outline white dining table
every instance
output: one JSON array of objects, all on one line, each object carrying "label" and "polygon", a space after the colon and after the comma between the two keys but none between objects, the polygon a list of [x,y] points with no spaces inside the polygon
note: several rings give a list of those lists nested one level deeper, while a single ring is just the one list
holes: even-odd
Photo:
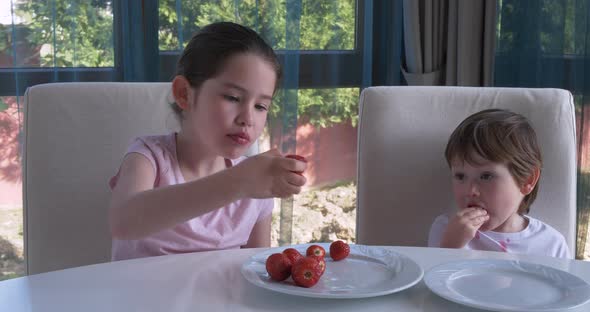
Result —
[{"label": "white dining table", "polygon": [[[252,256],[266,249],[238,249],[163,256],[98,264],[28,276],[0,282],[0,311],[20,312],[33,311],[231,311],[405,311],[481,311],[442,298],[431,292],[422,280],[414,286],[396,293],[374,297],[358,299],[311,298],[285,294],[258,287],[247,281],[241,273],[241,266]],[[417,247],[403,247],[381,246],[413,259],[427,272],[433,266],[457,260],[480,259],[498,259],[517,260],[540,264],[566,271],[590,283],[590,263],[582,261],[478,251]],[[590,311],[589,303],[567,311]]]}]

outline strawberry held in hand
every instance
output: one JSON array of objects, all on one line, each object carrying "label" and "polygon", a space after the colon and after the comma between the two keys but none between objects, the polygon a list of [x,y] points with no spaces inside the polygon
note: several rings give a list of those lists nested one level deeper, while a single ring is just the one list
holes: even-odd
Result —
[{"label": "strawberry held in hand", "polygon": [[339,240],[334,242],[330,245],[330,254],[331,258],[335,261],[338,261],[344,259],[348,256],[350,252],[350,248],[348,244],[342,241]]},{"label": "strawberry held in hand", "polygon": [[267,258],[266,263],[266,269],[271,278],[276,281],[282,281],[286,279],[291,275],[292,265],[291,260],[285,255],[281,253],[274,253]]},{"label": "strawberry held in hand", "polygon": [[[293,159],[307,163],[307,159],[304,157],[299,155],[291,154],[290,154],[285,156],[286,158],[290,158]],[[303,172],[293,171],[293,172],[298,174],[301,175],[303,174]]]},{"label": "strawberry held in hand", "polygon": [[304,257],[294,264],[292,268],[292,278],[296,285],[299,286],[308,288],[314,286],[319,280],[322,274],[316,257]]},{"label": "strawberry held in hand", "polygon": [[307,163],[307,159],[303,156],[292,154],[288,154],[290,155],[286,155],[285,157],[294,159],[305,162],[306,163]]},{"label": "strawberry held in hand", "polygon": [[324,257],[325,255],[325,249],[319,245],[312,245],[307,248],[306,253],[307,256],[311,256]]},{"label": "strawberry held in hand", "polygon": [[292,264],[294,264],[299,260],[303,258],[303,255],[298,251],[294,248],[286,248],[282,253],[287,256],[290,260]]}]

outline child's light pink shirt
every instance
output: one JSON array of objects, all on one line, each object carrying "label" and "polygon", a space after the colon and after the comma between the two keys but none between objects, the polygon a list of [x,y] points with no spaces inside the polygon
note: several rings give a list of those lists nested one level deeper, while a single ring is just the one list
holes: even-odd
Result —
[{"label": "child's light pink shirt", "polygon": [[[120,260],[161,255],[223,249],[239,248],[247,243],[252,229],[257,222],[271,215],[273,207],[273,199],[252,199],[248,198],[234,202],[226,206],[178,225],[170,229],[159,232],[139,240],[112,240],[112,260]],[[154,188],[170,185],[186,183],[180,170],[176,155],[176,135],[173,133],[168,135],[139,137],[135,139],[128,149],[127,153],[138,153],[145,156],[153,165],[156,176],[154,184]],[[110,181],[111,190],[117,184],[118,172]],[[232,166],[237,164],[247,157],[241,157],[230,162]]]}]

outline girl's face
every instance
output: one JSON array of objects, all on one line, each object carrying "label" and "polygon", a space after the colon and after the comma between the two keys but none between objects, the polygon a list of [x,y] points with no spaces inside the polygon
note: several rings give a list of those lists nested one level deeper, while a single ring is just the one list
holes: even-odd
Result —
[{"label": "girl's face", "polygon": [[205,148],[215,154],[227,158],[234,159],[244,154],[250,145],[256,141],[264,129],[276,82],[276,74],[274,68],[264,59],[254,54],[247,53],[235,54],[227,59],[222,69],[217,76],[207,80],[197,90],[193,89],[192,102],[189,109],[185,112],[183,124],[199,142],[200,147]]},{"label": "girl's face", "polygon": [[480,157],[476,156],[474,160],[479,164],[473,165],[463,161],[455,161],[451,163],[452,183],[454,197],[459,209],[465,209],[469,207],[478,207],[486,210],[490,218],[481,226],[480,230],[485,231],[492,230],[500,232],[510,232],[514,230],[509,227],[517,223],[516,219],[521,218],[517,212],[520,205],[523,199],[530,191],[527,186],[519,186],[504,164],[491,162]]}]

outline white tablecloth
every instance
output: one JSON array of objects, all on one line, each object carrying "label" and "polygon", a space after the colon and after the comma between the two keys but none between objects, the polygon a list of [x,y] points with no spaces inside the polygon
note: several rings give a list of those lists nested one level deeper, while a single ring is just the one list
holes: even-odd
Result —
[{"label": "white tablecloth", "polygon": [[[244,279],[240,271],[241,265],[252,255],[264,249],[242,249],[156,257],[94,265],[35,275],[0,282],[0,311],[18,312],[23,311],[220,311],[382,311],[479,311],[443,299],[431,292],[422,281],[410,289],[389,295],[362,299],[326,299],[308,298],[281,294],[254,286]],[[484,258],[520,260],[551,266],[571,273],[590,283],[590,263],[579,261],[541,257],[519,256],[502,253],[415,247],[386,247],[406,255],[418,263],[426,271],[433,266],[447,261]],[[589,303],[570,311],[590,311]]]}]

